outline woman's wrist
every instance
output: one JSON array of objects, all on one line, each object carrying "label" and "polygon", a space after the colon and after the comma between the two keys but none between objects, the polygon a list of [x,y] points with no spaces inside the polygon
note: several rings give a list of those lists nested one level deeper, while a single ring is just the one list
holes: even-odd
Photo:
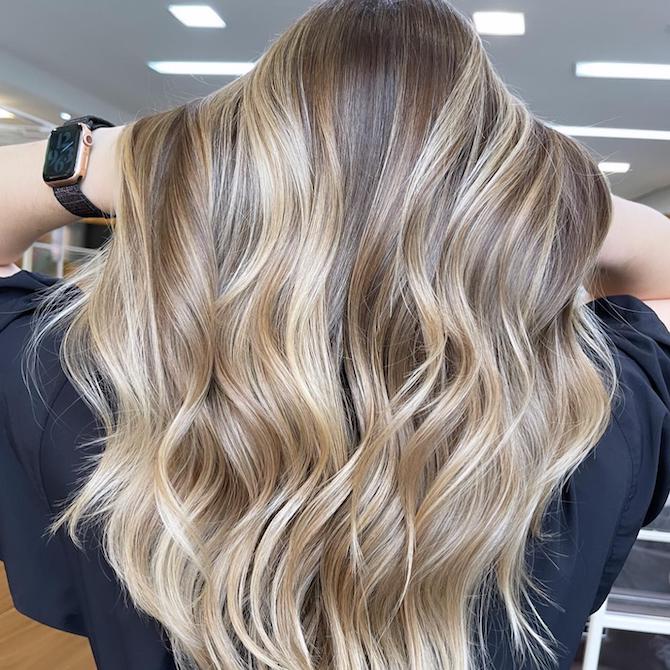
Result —
[{"label": "woman's wrist", "polygon": [[93,131],[93,144],[91,148],[86,176],[80,181],[80,190],[96,207],[105,212],[114,212],[115,208],[114,197],[118,179],[116,160],[116,145],[118,137],[125,126],[109,127],[102,127]]},{"label": "woman's wrist", "polygon": [[[41,141],[0,147],[0,266],[17,261],[21,255],[35,240],[52,230],[74,222],[79,218],[65,209],[54,196],[52,188],[43,181],[42,172],[47,144],[46,140]],[[87,173],[80,183],[81,190],[92,203],[104,211],[114,211],[113,202],[117,179],[115,158],[116,140],[124,126],[96,129]]]}]

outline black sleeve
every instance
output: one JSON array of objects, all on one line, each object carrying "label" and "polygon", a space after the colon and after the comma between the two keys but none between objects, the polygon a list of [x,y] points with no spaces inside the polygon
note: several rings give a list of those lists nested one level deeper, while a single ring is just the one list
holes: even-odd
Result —
[{"label": "black sleeve", "polygon": [[50,541],[44,533],[56,510],[55,504],[67,496],[69,486],[75,482],[82,455],[78,440],[97,424],[61,368],[58,353],[61,338],[55,333],[45,338],[38,357],[40,393],[23,378],[21,361],[26,343],[34,325],[33,318],[36,304],[60,279],[40,273],[24,271],[0,279],[0,559],[4,562],[13,602],[18,611],[49,626],[88,637],[99,670],[174,670],[174,660],[158,623],[137,610],[129,603],[104,555],[97,538],[88,533],[84,537],[84,551],[79,550],[62,528]]},{"label": "black sleeve", "polygon": [[42,274],[23,270],[10,276],[0,277],[0,392],[5,411],[4,430],[11,444],[16,445],[20,442],[28,445],[27,449],[15,448],[15,454],[40,499],[46,504],[39,467],[39,448],[42,432],[51,402],[62,385],[64,378],[52,341],[46,342],[40,356],[38,371],[40,384],[39,391],[32,385],[27,384],[23,377],[22,362],[27,342],[32,329],[34,310],[41,296],[57,283],[59,279]]},{"label": "black sleeve", "polygon": [[615,350],[620,389],[613,408],[613,415],[629,446],[633,467],[632,487],[623,522],[641,527],[650,524],[663,509],[670,493],[670,332],[652,309],[639,299],[627,294],[597,299],[590,304],[600,319]]},{"label": "black sleeve", "polygon": [[621,571],[633,547],[640,529],[654,521],[663,509],[670,493],[670,333],[654,311],[639,299],[628,295],[618,295],[596,300],[589,304],[600,318],[614,351],[618,377],[618,388],[612,411],[612,429],[618,432],[626,446],[628,457],[629,482],[622,504],[597,593],[591,608],[591,613],[601,606]]}]

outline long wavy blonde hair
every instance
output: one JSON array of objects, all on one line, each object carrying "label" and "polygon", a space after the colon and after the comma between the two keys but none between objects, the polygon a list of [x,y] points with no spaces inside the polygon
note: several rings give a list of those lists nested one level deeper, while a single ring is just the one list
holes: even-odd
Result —
[{"label": "long wavy blonde hair", "polygon": [[209,669],[468,670],[485,666],[486,615],[494,598],[503,604],[516,657],[550,668],[556,654],[550,631],[530,604],[544,591],[530,576],[523,554],[530,538],[542,539],[542,519],[548,505],[602,435],[609,421],[615,374],[606,339],[582,297],[610,223],[611,204],[608,183],[584,147],[540,121],[499,80],[470,22],[443,0],[330,0],[315,5],[269,47],[250,72],[207,96],[136,120],[123,129],[117,155],[120,178],[113,234],[96,256],[59,283],[40,306],[32,351],[51,327],[62,326],[61,360],[66,374],[105,428],[99,451],[51,528],[65,526],[76,543],[87,523],[100,531],[105,554],[133,604],[165,626],[179,668]]}]

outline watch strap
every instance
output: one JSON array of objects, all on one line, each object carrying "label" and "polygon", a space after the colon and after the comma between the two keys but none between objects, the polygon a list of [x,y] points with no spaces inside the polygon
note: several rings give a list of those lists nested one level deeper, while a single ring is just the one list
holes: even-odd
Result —
[{"label": "watch strap", "polygon": [[102,127],[114,127],[114,124],[106,120],[96,116],[92,115],[87,115],[68,120],[68,121],[62,125],[70,125],[78,123],[83,123],[88,126],[92,130]]},{"label": "watch strap", "polygon": [[[76,216],[84,218],[88,217],[97,218],[113,218],[113,214],[108,213],[101,210],[92,203],[82,192],[79,183],[52,188],[54,195],[62,206]],[[71,125],[79,123],[85,124],[92,130],[102,127],[114,127],[115,124],[94,115],[87,115],[68,120],[64,125]]]},{"label": "watch strap", "polygon": [[54,195],[61,205],[73,214],[83,218],[89,217],[98,218],[113,218],[112,214],[102,211],[91,202],[82,192],[79,183],[58,187],[53,189]]}]

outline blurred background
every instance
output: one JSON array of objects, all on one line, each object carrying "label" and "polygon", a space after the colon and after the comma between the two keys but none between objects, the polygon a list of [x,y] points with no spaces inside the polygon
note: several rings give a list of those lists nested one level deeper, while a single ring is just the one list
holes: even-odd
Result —
[{"label": "blurred background", "polygon": [[[246,71],[274,39],[311,5],[307,0],[213,0],[208,3],[171,4],[160,0],[27,0],[3,1],[0,25],[0,145],[46,139],[52,127],[79,115],[94,114],[119,124],[209,93]],[[584,143],[598,160],[614,194],[649,205],[670,217],[670,0],[455,0],[451,3],[474,21],[496,68],[513,93],[524,100],[541,119]],[[644,530],[604,607],[590,619],[574,668],[613,670],[670,670],[670,511],[667,507],[652,527]],[[15,613],[0,574],[0,670],[80,670],[94,668],[86,640],[48,629]],[[23,268],[61,277],[100,246],[111,232],[104,220],[85,219],[42,237],[18,262]]]}]

